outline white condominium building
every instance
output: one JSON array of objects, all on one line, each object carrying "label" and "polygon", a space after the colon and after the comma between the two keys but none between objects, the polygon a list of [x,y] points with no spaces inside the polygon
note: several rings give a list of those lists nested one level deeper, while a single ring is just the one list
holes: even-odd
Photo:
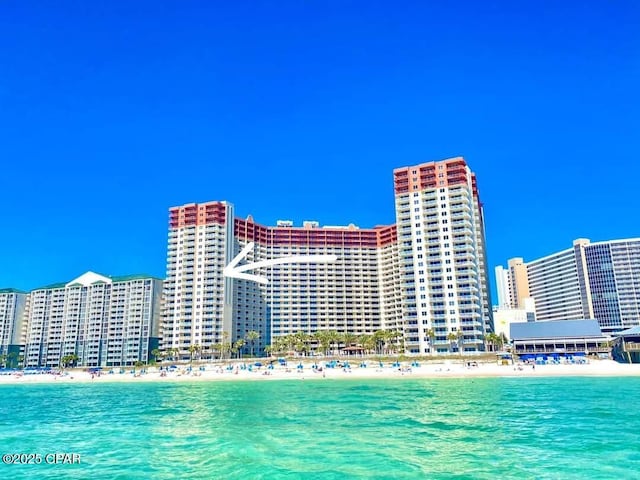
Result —
[{"label": "white condominium building", "polygon": [[[369,334],[382,329],[402,332],[408,353],[444,353],[450,351],[449,333],[461,332],[456,348],[469,353],[483,350],[483,333],[492,326],[486,270],[484,227],[475,176],[460,157],[394,171],[397,225],[360,228],[354,226],[321,226],[317,221],[306,221],[295,227],[292,221],[278,221],[276,227],[256,224],[252,218],[234,218],[234,207],[228,202],[194,203],[170,208],[167,267],[163,316],[163,349],[178,350],[180,358],[187,359],[194,344],[203,355],[220,349],[220,344],[245,339],[252,330],[260,337],[244,347],[245,352],[254,347],[257,354],[276,337],[301,332],[312,334],[320,330],[334,330],[340,333]],[[280,263],[249,272],[267,278],[268,284],[223,277],[223,269],[249,243],[255,245],[243,262],[250,263],[298,255],[335,255],[337,260],[331,263]],[[430,328],[435,332],[435,339],[429,337]]]},{"label": "white condominium building", "polygon": [[160,305],[162,288],[162,280],[142,275],[135,275],[120,277],[108,277],[88,272],[70,282],[47,286],[32,291],[26,312],[26,340],[24,365],[28,367],[59,367],[64,356],[77,356],[77,365],[92,367],[107,366],[133,365],[138,361],[147,362],[153,349],[158,346]]},{"label": "white condominium building", "polygon": [[[381,329],[401,327],[399,304],[392,297],[400,292],[392,285],[397,276],[397,262],[394,254],[396,243],[395,226],[361,229],[353,225],[342,227],[322,227],[316,222],[304,222],[303,227],[294,227],[291,221],[280,221],[276,227],[257,225],[250,216],[246,219],[234,218],[232,205],[227,202],[210,202],[175,207],[170,210],[170,226],[162,344],[164,349],[177,349],[181,358],[188,358],[190,346],[197,345],[201,353],[207,356],[220,348],[220,344],[246,339],[252,330],[260,335],[251,342],[246,341],[243,352],[261,353],[274,337],[301,332],[312,334],[319,330],[334,330],[341,333],[370,334]],[[270,280],[267,285],[245,280],[224,278],[222,269],[250,242],[255,245],[242,263],[250,263],[295,255],[335,255],[339,258],[333,263],[284,263],[251,271]],[[382,298],[381,291],[387,292],[387,297]],[[186,212],[205,212],[200,215]]]},{"label": "white condominium building", "polygon": [[394,175],[401,293],[406,347],[410,353],[447,352],[451,347],[450,334],[459,335],[455,350],[463,352],[475,352],[483,349],[483,338],[486,331],[493,328],[487,279],[483,214],[475,177],[462,157],[396,169]]},{"label": "white condominium building", "polygon": [[[603,332],[612,333],[640,325],[640,239],[632,238],[591,243],[588,239],[578,239],[574,241],[573,247],[526,263],[526,282],[530,295],[535,301],[536,319],[540,321],[553,320],[597,319]],[[506,289],[514,290],[515,276],[511,273],[503,280],[510,285]],[[520,274],[519,281],[524,277]]]},{"label": "white condominium building", "polygon": [[527,263],[527,275],[531,297],[535,299],[536,305],[536,317],[538,321],[576,319],[589,319],[593,318],[588,302],[583,302],[582,294],[584,290],[581,286],[584,281],[583,268],[578,268],[577,259],[582,257],[576,255],[576,248],[580,249],[582,244],[576,243],[574,248],[561,251]]},{"label": "white condominium building", "polygon": [[26,292],[14,289],[0,289],[0,355],[5,356],[2,363],[11,366],[16,366],[19,359],[24,354],[24,337],[25,333],[24,324],[24,312],[28,296]]},{"label": "white condominium building", "polygon": [[233,206],[226,202],[209,202],[202,204],[190,204],[170,209],[167,262],[167,272],[164,290],[164,299],[162,319],[162,349],[179,351],[178,357],[185,359],[191,357],[190,347],[195,346],[200,348],[200,354],[212,355],[214,346],[231,341],[233,313],[233,299],[232,280],[223,276],[223,269],[234,257],[233,216]]}]

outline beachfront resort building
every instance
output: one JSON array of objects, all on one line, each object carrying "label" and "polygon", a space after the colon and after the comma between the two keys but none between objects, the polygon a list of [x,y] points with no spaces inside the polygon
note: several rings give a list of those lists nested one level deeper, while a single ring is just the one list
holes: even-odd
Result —
[{"label": "beachfront resort building", "polygon": [[512,341],[513,352],[517,354],[521,360],[532,360],[543,363],[571,360],[591,354],[608,355],[610,348],[607,341],[607,337],[603,334],[597,321],[588,319],[586,320],[557,320],[542,322],[531,322],[515,323],[510,326],[510,337]]},{"label": "beachfront resort building", "polygon": [[604,333],[614,333],[640,325],[640,237],[591,243],[588,239],[578,239],[573,242],[573,247],[524,264],[521,259],[510,260],[508,265],[520,264],[525,267],[517,271],[497,269],[496,274],[500,304],[504,303],[512,308],[517,308],[518,295],[513,293],[525,288],[535,301],[535,314],[538,321],[560,320],[597,319]]},{"label": "beachfront resort building", "polygon": [[[260,336],[245,347],[259,353],[276,337],[301,332],[312,334],[321,330],[334,330],[340,333],[369,334],[382,329],[402,332],[405,350],[410,353],[449,352],[451,341],[447,336],[460,331],[456,344],[462,352],[482,350],[484,331],[492,326],[486,271],[484,230],[475,177],[461,157],[395,170],[394,175],[397,224],[367,228],[354,226],[321,226],[317,221],[306,221],[295,227],[291,221],[280,221],[274,226],[259,225],[251,218],[235,218],[233,205],[227,202],[194,203],[170,208],[167,264],[162,325],[162,349],[177,351],[180,358],[189,358],[195,345],[205,355],[226,344],[245,338],[253,330]],[[328,263],[284,263],[261,267],[249,273],[266,277],[268,284],[224,277],[223,268],[248,244],[254,244],[244,262],[250,263],[297,255],[336,255],[338,260]]]},{"label": "beachfront resort building", "polygon": [[[243,352],[261,353],[274,337],[302,332],[310,334],[320,330],[333,330],[344,333],[371,334],[380,329],[399,328],[400,311],[393,282],[398,275],[394,247],[396,243],[395,226],[361,229],[354,225],[321,227],[317,221],[307,221],[297,227],[290,221],[279,221],[276,226],[266,226],[255,223],[250,215],[247,219],[234,218],[232,205],[227,202],[210,202],[173,207],[170,211],[169,241],[163,313],[162,346],[164,350],[177,350],[180,359],[192,356],[190,348],[196,345],[201,356],[215,355],[223,345],[247,338],[250,332],[257,332],[259,336],[244,345]],[[250,243],[254,245],[245,259],[246,263],[299,255],[337,255],[337,261],[329,263],[285,263],[259,268],[249,273],[265,277],[269,283],[263,284],[249,280],[224,278],[223,268]],[[387,292],[383,300],[381,291]]]},{"label": "beachfront resort building", "polygon": [[119,277],[107,277],[90,271],[71,281],[38,288],[30,292],[28,304],[25,313],[26,332],[25,336],[24,367],[59,367],[63,362],[63,358],[74,358],[75,365],[88,367],[134,365],[138,362],[146,362],[150,359],[151,351],[158,346],[160,308],[162,288],[162,280],[145,275],[135,275]]},{"label": "beachfront resort building", "polygon": [[17,366],[18,363],[24,352],[24,337],[25,333],[24,324],[24,312],[28,297],[27,293],[16,289],[7,288],[5,289],[0,289],[0,357],[1,359],[0,366],[5,365],[11,367]]},{"label": "beachfront resort building", "polygon": [[402,313],[407,350],[413,353],[448,352],[450,343],[449,334],[458,335],[456,350],[470,353],[482,350],[485,332],[493,328],[485,246],[483,211],[479,196],[475,174],[470,169],[463,158],[458,157],[394,170],[394,179],[401,295]]}]

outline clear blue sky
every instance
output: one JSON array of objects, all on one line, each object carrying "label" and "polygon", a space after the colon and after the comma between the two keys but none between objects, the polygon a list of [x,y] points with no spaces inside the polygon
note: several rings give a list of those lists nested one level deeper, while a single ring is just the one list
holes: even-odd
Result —
[{"label": "clear blue sky", "polygon": [[317,220],[324,224],[355,223],[363,227],[394,222],[392,169],[462,154],[477,173],[485,211],[490,267],[516,256],[532,259],[568,247],[577,236],[598,240],[639,236],[640,120],[640,3],[633,1],[431,1],[427,2],[271,1],[224,2],[200,1],[5,1],[0,4],[0,191],[0,287],[31,288],[71,279],[89,270],[114,275],[145,272],[164,277],[168,207],[185,203],[225,199],[235,204],[237,213],[271,225],[278,219]]}]

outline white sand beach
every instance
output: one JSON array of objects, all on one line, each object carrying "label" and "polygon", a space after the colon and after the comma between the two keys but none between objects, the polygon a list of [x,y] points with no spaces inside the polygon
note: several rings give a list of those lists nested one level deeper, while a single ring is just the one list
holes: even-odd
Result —
[{"label": "white sand beach", "polygon": [[582,364],[561,364],[533,365],[528,364],[500,365],[496,363],[453,360],[439,360],[392,362],[386,362],[381,366],[378,360],[348,360],[349,368],[342,366],[328,367],[326,361],[314,361],[293,359],[286,366],[275,363],[271,369],[267,365],[255,366],[256,361],[237,361],[215,364],[183,365],[161,371],[156,367],[147,367],[144,373],[127,369],[122,374],[119,368],[110,369],[106,368],[97,373],[79,369],[72,369],[62,373],[17,373],[0,375],[0,384],[65,383],[89,382],[96,383],[121,382],[150,382],[239,381],[306,380],[392,378],[448,378],[577,376],[640,376],[640,364],[621,364],[611,360],[592,360]]}]

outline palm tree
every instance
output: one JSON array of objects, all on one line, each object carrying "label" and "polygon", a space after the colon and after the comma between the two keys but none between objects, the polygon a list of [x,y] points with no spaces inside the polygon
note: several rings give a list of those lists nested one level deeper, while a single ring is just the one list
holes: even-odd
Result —
[{"label": "palm tree", "polygon": [[501,333],[501,334],[497,336],[498,340],[498,345],[500,348],[502,350],[505,344],[508,344],[508,340],[505,334],[503,333]]},{"label": "palm tree", "polygon": [[234,344],[233,348],[238,354],[238,358],[241,358],[242,354],[242,349],[245,344],[245,340],[243,339],[238,339]]},{"label": "palm tree", "polygon": [[336,331],[330,330],[326,332],[327,338],[329,345],[329,349],[332,354],[333,350],[333,345],[336,344],[336,349],[340,341],[340,334]]},{"label": "palm tree", "polygon": [[383,354],[391,352],[391,341],[397,337],[397,333],[395,332],[384,330],[379,330],[374,333],[374,337],[376,341],[376,353],[381,353]]},{"label": "palm tree", "polygon": [[220,359],[222,355],[222,344],[220,343],[216,343],[212,345],[211,344],[211,348],[212,352],[217,352],[217,353]]},{"label": "palm tree", "polygon": [[225,331],[225,332],[222,333],[221,352],[221,358],[225,358],[223,357],[228,353],[230,353],[231,347],[231,343],[229,333]]},{"label": "palm tree", "polygon": [[347,348],[352,346],[352,344],[356,343],[358,339],[358,337],[354,334],[346,332],[348,333],[342,333],[342,341],[344,344],[344,348]]},{"label": "palm tree", "polygon": [[14,351],[7,354],[6,359],[7,366],[14,368],[18,367],[22,362],[19,353]]},{"label": "palm tree", "polygon": [[317,342],[317,346],[318,350],[322,352],[323,355],[327,355],[331,342],[331,340],[329,332],[325,330],[319,330],[313,335],[313,339]]},{"label": "palm tree", "polygon": [[67,355],[63,356],[60,360],[60,364],[64,369],[78,361],[78,356],[74,354],[70,355]]},{"label": "palm tree", "polygon": [[4,368],[5,366],[6,368],[7,359],[7,355],[5,354],[0,354],[0,367]]},{"label": "palm tree", "polygon": [[134,363],[134,367],[133,370],[135,374],[136,368],[140,368],[144,366],[144,363],[141,361],[139,360]]},{"label": "palm tree", "polygon": [[390,331],[387,333],[387,337],[390,343],[390,348],[394,353],[400,349],[404,351],[403,345],[397,343],[399,338],[403,344],[403,333],[398,330]]},{"label": "palm tree", "polygon": [[447,339],[450,343],[449,342],[450,353],[453,354],[453,349],[455,342],[456,344],[457,338],[458,338],[456,333],[452,332],[451,332],[447,335]]},{"label": "palm tree", "polygon": [[157,348],[156,348],[151,351],[152,358],[153,356],[153,361],[154,363],[157,362],[162,359],[162,352]]},{"label": "palm tree", "polygon": [[359,341],[361,345],[365,352],[366,353],[370,353],[374,351],[376,346],[376,341],[373,335],[370,335],[364,334],[360,336]]},{"label": "palm tree", "polygon": [[194,356],[196,356],[201,350],[201,346],[198,344],[193,344],[189,346],[188,350],[190,354],[190,363],[193,363]]},{"label": "palm tree", "polygon": [[461,359],[462,357],[463,351],[464,335],[464,331],[462,330],[457,330],[456,335],[456,340],[458,347],[458,351],[460,355]]},{"label": "palm tree", "polygon": [[300,331],[293,335],[294,346],[295,352],[304,354],[309,350],[308,344],[310,340],[310,336],[304,332]]},{"label": "palm tree", "polygon": [[434,329],[432,328],[428,328],[425,332],[425,333],[429,339],[429,350],[431,355],[434,355],[434,349],[435,347],[434,342],[436,337],[436,333]]},{"label": "palm tree", "polygon": [[254,330],[250,330],[252,331],[247,332],[246,337],[245,335],[246,340],[250,343],[251,347],[251,355],[253,358],[254,354],[254,342],[258,339],[260,338],[260,333]]}]

